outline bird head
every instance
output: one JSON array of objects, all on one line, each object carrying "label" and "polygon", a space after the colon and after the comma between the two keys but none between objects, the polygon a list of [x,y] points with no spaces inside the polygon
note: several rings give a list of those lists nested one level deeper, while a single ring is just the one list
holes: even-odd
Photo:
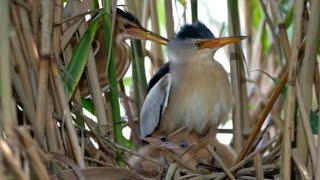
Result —
[{"label": "bird head", "polygon": [[118,28],[121,32],[130,38],[146,40],[150,40],[157,43],[165,45],[170,41],[166,39],[161,36],[150,31],[149,31],[143,27],[142,26],[137,18],[130,13],[126,11],[120,10],[122,9],[117,8],[116,19],[117,17]]},{"label": "bird head", "polygon": [[215,52],[220,48],[228,44],[236,43],[246,38],[245,36],[224,37],[220,38],[215,38],[213,34],[202,22],[197,22],[192,24],[188,24],[182,27],[180,31],[176,34],[175,38],[170,41],[168,45],[168,51],[169,59],[178,62],[190,60],[195,60],[205,58],[203,59],[208,59],[208,57],[212,58]]}]

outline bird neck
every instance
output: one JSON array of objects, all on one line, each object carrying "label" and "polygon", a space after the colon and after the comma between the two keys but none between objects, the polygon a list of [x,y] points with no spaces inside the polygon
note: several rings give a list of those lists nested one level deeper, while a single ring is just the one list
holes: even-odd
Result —
[{"label": "bird neck", "polygon": [[170,63],[173,64],[181,65],[186,64],[200,65],[205,64],[212,63],[214,61],[212,56],[211,56],[207,54],[203,54],[199,53],[199,54],[189,56],[185,56],[181,58],[170,59]]}]

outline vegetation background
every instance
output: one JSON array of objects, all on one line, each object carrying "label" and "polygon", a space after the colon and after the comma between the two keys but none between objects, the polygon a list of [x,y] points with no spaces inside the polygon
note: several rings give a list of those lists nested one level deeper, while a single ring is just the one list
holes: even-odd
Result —
[{"label": "vegetation background", "polygon": [[[163,177],[167,179],[184,179],[229,178],[258,179],[279,177],[285,179],[320,179],[320,148],[317,147],[320,131],[318,127],[320,94],[320,79],[318,62],[320,58],[319,42],[320,0],[228,0],[223,1],[181,0],[4,0],[0,0],[0,7],[0,126],[0,176],[9,179],[61,179],[66,178],[91,179],[143,179],[144,177],[134,172],[127,162],[131,156],[141,156],[137,150],[141,145],[139,138],[139,112],[146,94],[147,81],[167,60],[165,47],[153,43],[127,38],[118,30],[114,12],[117,7],[127,10],[137,17],[144,27],[169,39],[174,38],[174,33],[184,24],[201,20],[212,30],[217,37],[224,36],[245,35],[249,38],[240,45],[233,45],[220,50],[215,56],[224,66],[229,73],[236,104],[230,117],[230,125],[219,129],[223,140],[227,138],[221,134],[229,134],[231,145],[239,155],[237,162],[231,169],[221,169],[203,174],[176,167],[177,159],[163,166]],[[148,157],[142,157],[149,161],[158,163]]]}]

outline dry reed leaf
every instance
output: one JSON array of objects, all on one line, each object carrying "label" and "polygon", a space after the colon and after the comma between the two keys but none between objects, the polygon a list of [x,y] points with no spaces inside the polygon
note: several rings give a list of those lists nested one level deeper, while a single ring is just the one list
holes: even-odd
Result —
[{"label": "dry reed leaf", "polygon": [[63,51],[67,46],[70,42],[70,41],[72,38],[74,34],[78,29],[81,24],[84,20],[83,18],[80,19],[76,21],[76,22],[69,26],[62,36],[61,39],[61,50]]},{"label": "dry reed leaf", "polygon": [[30,134],[25,128],[21,127],[20,126],[17,130],[18,138],[19,136],[20,140],[24,147],[27,154],[27,155],[31,168],[36,175],[39,179],[49,179],[47,168],[43,162],[38,152],[38,145],[33,139]]},{"label": "dry reed leaf", "polygon": [[68,157],[64,155],[53,153],[52,153],[48,154],[48,155],[51,160],[57,160],[62,162],[66,164],[70,167],[71,167],[74,172],[79,180],[85,180],[85,178],[81,171],[80,167],[71,159]]},{"label": "dry reed leaf", "polygon": [[[115,179],[113,180],[120,179],[136,179],[134,180],[144,179],[143,177],[127,169],[115,168],[95,167],[89,167],[91,168],[87,168],[81,169],[81,171],[84,176],[86,180],[106,180],[106,179],[110,180]],[[65,179],[72,180],[76,180],[77,178],[73,171],[71,170],[61,171],[61,176]],[[51,178],[53,180],[57,180],[59,179],[57,175],[52,175]]]}]

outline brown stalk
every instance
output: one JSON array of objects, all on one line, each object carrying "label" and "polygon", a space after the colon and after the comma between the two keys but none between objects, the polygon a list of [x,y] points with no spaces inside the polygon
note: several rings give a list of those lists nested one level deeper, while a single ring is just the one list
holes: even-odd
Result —
[{"label": "brown stalk", "polygon": [[166,14],[165,12],[166,19],[166,23],[167,37],[170,39],[174,37],[174,23],[173,16],[172,1],[170,0],[165,0],[165,4]]},{"label": "brown stalk", "polygon": [[[272,122],[273,120],[275,124],[280,131],[283,131],[283,127],[281,115],[279,111],[276,110],[278,109],[274,107],[270,110],[270,114],[272,117]],[[256,90],[257,94],[261,97],[263,106],[266,106],[267,102],[267,98],[263,93],[261,89],[256,86]]]},{"label": "brown stalk", "polygon": [[28,159],[32,169],[38,179],[45,179],[49,180],[49,176],[46,167],[42,161],[40,157],[38,152],[39,148],[34,141],[29,133],[25,128],[21,127],[17,129],[17,131],[18,135],[24,147],[27,154]]},{"label": "brown stalk", "polygon": [[[261,68],[260,65],[262,61],[262,47],[261,40],[263,32],[264,29],[266,24],[266,20],[264,19],[262,19],[259,24],[257,29],[254,35],[252,45],[252,50],[250,56],[250,68],[253,69],[257,69]],[[254,76],[250,78],[254,79],[258,79],[258,77],[256,77],[260,74],[255,75],[257,76],[253,75]]]},{"label": "brown stalk", "polygon": [[130,100],[128,96],[127,97],[125,93],[125,89],[124,85],[123,80],[120,80],[119,85],[119,89],[121,93],[122,91],[122,95],[120,95],[124,109],[126,110],[126,114],[128,119],[128,125],[131,129],[131,140],[135,143],[137,148],[137,144],[138,146],[140,141],[139,136],[139,130],[138,125],[139,124],[135,123],[132,111],[132,107],[131,109],[129,102]]},{"label": "brown stalk", "polygon": [[[242,90],[241,85],[241,71],[239,68],[239,62],[243,62],[239,59],[240,55],[235,45],[229,45],[230,62],[231,76],[231,89],[235,100],[232,117],[233,121],[233,131],[234,129],[233,135],[234,149],[238,152],[239,152],[242,146],[242,130],[241,126],[242,122],[242,114],[241,107],[242,103],[241,98],[242,93],[241,90]],[[238,16],[237,17],[233,17],[230,11],[231,11],[231,5],[232,3],[237,4],[236,0],[232,2],[228,3],[229,14],[228,12],[229,30],[229,35],[240,35],[236,32],[234,31],[238,28],[236,24],[232,24],[235,22],[238,22]],[[236,18],[237,20],[233,21],[233,18]]]},{"label": "brown stalk", "polygon": [[75,33],[77,32],[79,27],[84,21],[84,19],[82,18],[75,21],[75,22],[66,29],[64,29],[64,32],[61,38],[61,51],[63,51],[67,46],[68,45],[69,45],[72,38],[74,34]]},{"label": "brown stalk", "polygon": [[[95,59],[92,50],[90,50],[89,54],[89,58],[86,65],[87,72],[87,76],[94,105],[99,126],[99,134],[103,137],[107,135],[107,131],[106,131],[108,123],[104,105],[103,100],[102,93],[100,87],[97,69]],[[86,29],[84,24],[83,24],[78,28],[80,36],[84,34]]]},{"label": "brown stalk", "polygon": [[[63,147],[60,137],[60,132],[59,132],[57,124],[54,118],[53,119],[54,107],[58,108],[56,110],[56,111],[59,115],[60,110],[59,109],[60,106],[55,106],[54,99],[54,94],[52,94],[56,91],[49,91],[47,93],[47,111],[46,118],[47,120],[45,130],[46,135],[48,144],[48,149],[50,152],[54,152],[58,153],[63,154],[65,153]],[[55,55],[59,53],[60,45],[61,31],[61,27],[59,26],[57,27],[53,27],[52,40],[52,54]],[[54,15],[53,19],[54,23],[61,21],[62,17],[62,0],[55,0],[53,8],[54,8]],[[52,79],[48,85],[50,89],[51,87],[51,90],[55,89],[53,84],[51,83]]]},{"label": "brown stalk", "polygon": [[[267,25],[269,26],[274,43],[275,47],[278,57],[279,61],[280,60],[281,52],[280,53],[281,49],[280,43],[279,41],[279,37],[277,36],[276,29],[272,20],[267,10],[266,4],[264,3],[264,0],[259,0],[262,11],[266,19]],[[267,1],[265,1],[265,2],[269,2]]]},{"label": "brown stalk", "polygon": [[319,68],[319,64],[320,63],[316,62],[315,71],[314,84],[316,95],[318,107],[319,110],[320,102],[320,77]]},{"label": "brown stalk", "polygon": [[[301,71],[300,81],[303,88],[302,92],[306,109],[307,115],[310,115],[312,99],[312,90],[313,86],[314,68],[317,57],[317,50],[319,45],[319,41],[320,19],[320,11],[319,13],[320,5],[320,1],[316,0],[312,0],[310,3],[311,12],[310,10],[310,18],[307,26],[306,40],[305,53],[302,64]],[[320,178],[320,149],[318,145],[317,158],[317,162],[316,169],[314,169],[316,179],[319,180]],[[318,128],[318,137],[320,137],[320,128]],[[320,138],[318,138],[318,144],[320,144]]]},{"label": "brown stalk", "polygon": [[110,100],[110,92],[106,92],[105,95],[104,101],[105,105],[105,110],[107,115],[108,125],[109,129],[108,127],[107,132],[109,134],[109,138],[114,139],[113,123],[112,112]]},{"label": "brown stalk", "polygon": [[[238,171],[237,174],[238,175],[246,174],[252,172],[256,171],[255,170],[255,167],[247,167],[249,168],[244,168]],[[274,164],[270,164],[268,165],[264,165],[263,164],[262,169],[264,172],[270,170],[274,169],[278,169],[279,167],[279,165]]]},{"label": "brown stalk", "polygon": [[[53,28],[52,37],[52,46],[53,52],[54,54],[58,54],[60,51],[60,44],[64,37],[61,37],[61,29],[62,29],[59,25],[58,27],[54,26]],[[60,21],[61,21],[62,17],[62,9],[61,4],[62,6],[62,0],[55,0],[54,4],[55,4],[53,8],[54,13],[53,22],[55,24]]]},{"label": "brown stalk", "polygon": [[[15,30],[17,33],[19,41],[23,51],[23,53],[25,60],[25,64],[27,64],[27,67],[33,67],[30,64],[31,60],[31,56],[29,52],[28,51],[26,42],[24,38],[23,32],[22,31],[22,27],[19,16],[19,11],[18,7],[12,4],[11,5],[11,13],[12,21],[11,19],[12,24],[15,28]],[[29,69],[28,71],[30,71]]]},{"label": "brown stalk", "polygon": [[29,4],[23,0],[14,0],[14,3],[24,8],[29,12],[31,12],[31,8]]},{"label": "brown stalk", "polygon": [[56,121],[53,119],[54,107],[53,101],[51,95],[48,95],[47,98],[47,111],[46,118],[47,120],[45,130],[47,141],[48,147],[48,151],[57,153],[64,154],[62,147],[58,140],[59,138],[58,134]]},{"label": "brown stalk", "polygon": [[50,86],[49,90],[53,100],[53,103],[56,115],[56,116],[60,115],[61,117],[63,113],[61,112],[63,111],[59,104],[60,104],[58,98],[58,93],[57,93],[55,84],[53,75],[51,74],[53,73],[49,73],[49,78]]},{"label": "brown stalk", "polygon": [[302,180],[307,180],[311,179],[310,174],[309,176],[308,170],[306,166],[300,159],[297,155],[296,151],[297,150],[293,149],[291,155],[292,155],[293,161],[296,165],[297,169],[298,169]]},{"label": "brown stalk", "polygon": [[285,56],[287,60],[290,60],[291,58],[291,53],[289,41],[288,36],[286,30],[286,28],[284,24],[280,24],[278,25],[279,31],[279,35],[280,41],[284,49]]},{"label": "brown stalk", "polygon": [[286,70],[284,74],[282,76],[280,82],[275,88],[272,95],[268,101],[267,105],[265,106],[263,110],[259,116],[258,120],[255,126],[251,132],[237,159],[236,163],[240,162],[246,155],[251,147],[252,144],[255,138],[258,134],[268,114],[269,113],[278,97],[285,86],[288,80],[288,71]]},{"label": "brown stalk", "polygon": [[[51,0],[42,0],[41,3],[41,27],[40,51],[40,55],[43,56],[49,56],[51,53],[51,40],[53,28],[53,1]],[[37,21],[38,23],[38,18]]]},{"label": "brown stalk", "polygon": [[[3,154],[0,154],[0,177],[5,177],[5,166],[4,161]],[[3,131],[1,128],[0,130]]]},{"label": "brown stalk", "polygon": [[24,87],[24,92],[26,96],[27,101],[31,109],[34,111],[35,106],[35,102],[34,102],[32,89],[31,84],[31,82],[29,78],[29,74],[28,69],[29,69],[26,63],[25,58],[22,52],[22,49],[20,45],[22,44],[19,40],[17,36],[17,32],[16,31],[12,31],[10,38],[11,46],[13,51],[12,52],[12,57],[16,57],[14,58],[15,62],[15,68],[18,69],[18,75],[23,87]]},{"label": "brown stalk", "polygon": [[24,172],[20,165],[20,161],[19,158],[17,158],[10,148],[8,144],[2,139],[0,139],[0,151],[3,156],[2,156],[4,160],[8,165],[11,168],[9,168],[17,179],[23,180],[27,180],[29,179],[25,173]]},{"label": "brown stalk", "polygon": [[[24,109],[24,111],[31,125],[34,129],[36,139],[40,142],[42,138],[41,138],[39,130],[36,126],[35,117],[35,111],[33,107],[29,106],[28,101],[24,92],[24,90],[21,82],[19,78],[17,73],[14,71],[12,67],[11,68],[11,77],[12,83],[14,87],[16,92],[21,100],[22,105]],[[15,123],[17,122],[13,122],[11,123]],[[15,110],[15,107],[14,108]]]},{"label": "brown stalk", "polygon": [[141,18],[141,23],[143,27],[147,27],[147,20],[149,19],[150,15],[150,1],[148,0],[144,0],[142,7],[143,11]]},{"label": "brown stalk", "polygon": [[299,82],[297,80],[296,83],[296,89],[297,87],[296,94],[298,102],[301,118],[298,119],[302,121],[303,128],[306,138],[307,144],[309,149],[313,167],[313,169],[316,169],[316,147],[315,145],[311,127],[309,118],[308,113],[306,110],[306,106],[304,103],[302,96],[302,90]]},{"label": "brown stalk", "polygon": [[[234,166],[230,169],[232,173],[239,169],[245,165],[249,162],[253,160],[253,159],[258,153],[263,154],[263,153],[266,149],[271,148],[273,143],[278,140],[278,134],[277,134],[270,140],[263,145],[247,156],[242,160],[238,162],[236,162]],[[215,179],[218,180],[225,178],[226,174],[221,174]]]},{"label": "brown stalk", "polygon": [[[141,15],[141,18],[140,18],[142,26],[145,27],[147,27],[147,23],[150,16],[150,0],[144,0],[142,7],[143,11]],[[144,51],[145,49],[145,47],[146,41],[142,41],[142,46]],[[153,62],[152,60],[151,58],[151,62]],[[146,54],[145,52],[142,53]]]},{"label": "brown stalk", "polygon": [[46,157],[51,160],[57,160],[64,163],[69,166],[73,170],[76,175],[78,180],[85,180],[85,178],[77,164],[75,164],[73,160],[66,156],[60,155],[61,154],[49,153],[51,154],[46,154]]},{"label": "brown stalk", "polygon": [[178,171],[177,167],[177,163],[171,163],[170,166],[169,166],[167,171],[166,174],[165,180],[169,180],[174,179],[174,174],[175,176],[176,171]]},{"label": "brown stalk", "polygon": [[280,3],[275,1],[269,1],[270,5],[270,7],[274,23],[274,24],[278,24],[283,21],[282,20],[280,9]]},{"label": "brown stalk", "polygon": [[[252,49],[256,47],[254,46],[253,45],[253,29],[251,26],[253,18],[252,17],[250,7],[251,9],[251,1],[247,1],[243,0],[245,1],[239,1],[239,12],[240,10],[242,15],[243,13],[244,22],[243,22],[245,29],[246,36],[248,36],[245,45],[247,51],[245,52],[248,58],[247,61],[250,68],[251,63],[257,56],[252,56],[255,57],[253,60],[250,56],[252,53]],[[242,23],[241,21],[240,23]]]},{"label": "brown stalk", "polygon": [[[117,164],[116,160],[114,158],[115,155],[113,153],[111,148],[104,143],[104,139],[100,137],[97,131],[97,125],[90,119],[84,116],[83,118],[85,122],[89,128],[92,133],[92,137],[95,138],[96,141],[101,148],[101,150],[107,154],[110,158],[109,158],[111,163],[112,162],[113,164]],[[110,135],[109,138],[111,138]]]},{"label": "brown stalk", "polygon": [[[35,41],[38,45],[40,37],[39,31],[40,27],[39,29],[40,10],[40,0],[33,0],[31,4],[31,17],[32,29],[34,36]],[[48,1],[41,1],[41,6],[48,3]],[[45,24],[48,23],[45,21],[41,21]],[[42,19],[44,16],[46,15],[42,15]],[[44,11],[40,12],[43,13],[43,12]],[[49,11],[48,13],[50,13]]]},{"label": "brown stalk", "polygon": [[80,167],[84,167],[85,165],[84,161],[79,144],[79,140],[74,126],[73,125],[72,121],[73,121],[69,107],[67,98],[64,89],[63,85],[57,66],[56,62],[52,61],[50,65],[51,65],[51,72],[53,76],[56,88],[57,88],[60,105],[64,111],[63,112],[63,116],[65,116],[65,121],[66,127],[68,134],[70,143],[71,143],[73,154],[77,163]]},{"label": "brown stalk", "polygon": [[170,159],[171,161],[171,159],[176,163],[180,165],[180,166],[184,168],[188,171],[195,172],[196,170],[196,169],[192,167],[184,161],[178,157],[177,158],[176,154],[169,150],[165,148],[162,148],[164,149],[160,149],[164,152],[164,156]]},{"label": "brown stalk", "polygon": [[42,138],[40,142],[39,143],[41,147],[46,149],[45,140],[45,135],[44,137],[47,118],[46,120],[47,114],[47,103],[48,87],[48,83],[49,63],[49,59],[41,59],[40,66],[38,81],[38,88],[37,92],[38,92],[36,101],[36,105],[35,120],[38,131],[39,129],[39,134],[40,138]]},{"label": "brown stalk", "polygon": [[[151,0],[150,3],[150,9],[151,19],[152,27],[152,31],[157,34],[160,34],[160,29],[158,19],[158,17],[156,5],[156,0]],[[154,60],[154,65],[153,69],[156,70],[162,66],[164,64],[163,59],[162,53],[161,46],[155,43],[152,43],[152,47],[151,48],[154,53],[155,61]]]},{"label": "brown stalk", "polygon": [[[51,53],[51,44],[52,46],[51,40],[53,28],[53,4],[51,0],[45,0],[41,2],[41,14],[42,14],[41,18],[43,23],[41,23],[41,30],[40,49],[40,53],[41,57],[39,69],[38,84],[36,103],[36,125],[39,130],[39,134],[42,139],[43,140],[39,142],[42,148],[46,149],[44,134],[45,134],[47,108],[47,104],[48,84],[49,62],[49,57]],[[38,1],[34,3],[39,3]],[[35,16],[37,17],[37,12]],[[37,23],[36,21],[32,23]],[[33,32],[36,33],[38,32]]]},{"label": "brown stalk", "polygon": [[86,15],[94,15],[94,14],[102,11],[102,9],[95,9],[91,10],[87,12],[82,12],[76,13],[76,14],[72,16],[56,22],[55,21],[54,26],[60,26],[61,24],[68,23],[70,21],[83,19]]},{"label": "brown stalk", "polygon": [[[127,152],[132,155],[139,157],[142,159],[152,162],[162,167],[166,167],[166,165],[151,158],[136,152],[136,151],[129,149],[117,144],[112,142],[108,140],[106,141],[111,144],[113,146],[117,148]],[[175,160],[177,160],[176,158]]]},{"label": "brown stalk", "polygon": [[39,55],[37,49],[36,43],[33,37],[32,29],[31,25],[27,11],[23,8],[22,7],[18,7],[19,12],[20,16],[20,21],[22,26],[23,34],[25,41],[27,45],[28,53],[29,53],[31,58],[29,63],[31,66],[30,68],[34,69],[32,70],[36,70],[39,68],[37,68],[39,64],[40,60]]},{"label": "brown stalk", "polygon": [[302,22],[303,4],[303,0],[298,0],[295,4],[295,10],[294,29],[293,38],[290,52],[285,53],[287,57],[290,56],[289,63],[289,72],[288,95],[288,99],[287,104],[286,115],[284,125],[283,143],[282,160],[282,167],[281,172],[282,178],[286,179],[290,179],[291,177],[291,133],[292,123],[294,120],[294,116],[296,97],[296,89],[295,84],[297,69],[297,63],[299,54],[300,44],[302,37]]},{"label": "brown stalk", "polygon": [[262,166],[261,154],[260,156],[259,152],[254,158],[254,163],[256,174],[257,179],[259,180],[263,180],[264,178],[264,172]]},{"label": "brown stalk", "polygon": [[263,157],[263,163],[265,164],[273,162],[277,157],[279,154],[279,152],[281,148],[281,146],[276,146],[270,153]]}]

